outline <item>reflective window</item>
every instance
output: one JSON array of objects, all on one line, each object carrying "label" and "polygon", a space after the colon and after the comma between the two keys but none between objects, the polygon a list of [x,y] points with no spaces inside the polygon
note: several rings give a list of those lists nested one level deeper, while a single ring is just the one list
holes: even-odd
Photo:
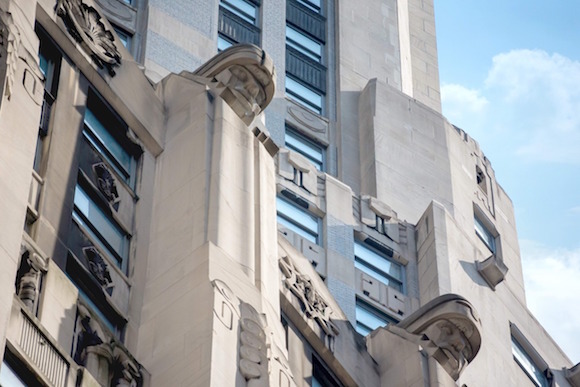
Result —
[{"label": "reflective window", "polygon": [[253,25],[258,26],[258,7],[251,3],[244,0],[220,0],[220,6],[228,10],[241,18],[247,22]]},{"label": "reflective window", "polygon": [[296,133],[287,127],[285,133],[285,145],[286,147],[299,153],[305,157],[314,164],[318,171],[324,170],[324,148],[321,146]]},{"label": "reflective window", "polygon": [[307,87],[297,81],[287,74],[285,88],[286,86],[286,92],[289,97],[303,106],[317,113],[318,114],[322,114],[323,98],[322,94]]},{"label": "reflective window", "polygon": [[0,370],[0,386],[11,387],[26,387],[28,386],[18,375],[10,366],[5,359],[2,363]]},{"label": "reflective window", "polygon": [[297,2],[316,12],[316,13],[320,13],[321,11],[321,0],[297,0]]},{"label": "reflective window", "polygon": [[511,339],[512,345],[512,353],[514,358],[518,364],[524,371],[536,386],[541,387],[548,387],[549,385],[548,381],[543,371],[534,363],[530,357],[524,350],[514,337],[512,335]]},{"label": "reflective window", "polygon": [[123,266],[123,262],[127,259],[129,251],[129,239],[127,235],[111,217],[103,211],[100,207],[86,192],[80,185],[76,185],[75,189],[73,218],[96,244],[117,262],[118,266]]},{"label": "reflective window", "polygon": [[322,59],[323,45],[319,43],[305,34],[297,30],[292,27],[287,25],[286,28],[286,44],[319,63],[321,63]]},{"label": "reflective window", "polygon": [[116,33],[125,48],[126,47],[129,51],[130,49],[131,39],[131,35],[118,28],[114,25],[114,29]]},{"label": "reflective window", "polygon": [[280,225],[292,231],[306,239],[314,243],[319,243],[319,221],[320,219],[311,214],[306,210],[287,200],[277,197],[277,220]]},{"label": "reflective window", "polygon": [[364,243],[355,240],[354,248],[355,258],[355,267],[369,275],[392,287],[401,292],[404,292],[404,267],[400,264],[388,258],[386,254],[382,253],[378,250]]},{"label": "reflective window", "polygon": [[496,254],[496,248],[495,237],[477,216],[475,216],[474,219],[475,231],[478,236],[486,245],[492,253]]},{"label": "reflective window", "polygon": [[234,43],[227,39],[227,38],[220,34],[219,36],[218,34],[218,52],[220,52],[232,46]]},{"label": "reflective window", "polygon": [[126,136],[127,126],[111,112],[97,96],[91,93],[89,97],[85,113],[83,134],[87,139],[106,160],[123,181],[124,181],[133,189],[135,184],[137,160],[135,154],[128,151],[127,146],[129,141]]},{"label": "reflective window", "polygon": [[371,332],[379,327],[385,326],[389,324],[396,324],[398,321],[375,308],[363,301],[357,298],[356,303],[356,327],[357,332],[364,336],[368,335]]}]

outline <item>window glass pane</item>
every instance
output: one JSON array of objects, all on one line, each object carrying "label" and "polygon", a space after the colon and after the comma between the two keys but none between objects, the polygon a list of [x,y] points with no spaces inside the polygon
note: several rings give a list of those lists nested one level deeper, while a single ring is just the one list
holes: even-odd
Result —
[{"label": "window glass pane", "polygon": [[319,114],[322,114],[322,95],[310,89],[296,81],[287,75],[286,78],[286,91],[288,96],[303,106]]},{"label": "window glass pane", "polygon": [[250,3],[243,0],[220,0],[220,6],[221,6],[248,22],[254,25],[257,25],[257,7],[253,4]]},{"label": "window glass pane", "polygon": [[220,35],[218,35],[218,51],[222,51],[232,46],[234,44],[223,37]]},{"label": "window glass pane", "polygon": [[2,365],[0,369],[0,386],[5,387],[28,387],[4,359]]},{"label": "window glass pane", "polygon": [[288,148],[298,152],[310,160],[315,166],[319,170],[323,170],[323,148],[306,139],[305,139],[286,128],[285,143]]},{"label": "window glass pane", "polygon": [[77,210],[88,220],[89,225],[80,219],[76,218],[81,221],[81,225],[88,226],[96,231],[98,238],[105,242],[121,257],[126,259],[128,252],[128,240],[124,233],[99,207],[78,184],[75,189],[74,203]]},{"label": "window glass pane", "polygon": [[390,260],[386,257],[381,255],[377,252],[363,245],[362,243],[355,241],[354,249],[355,257],[361,261],[366,263],[368,267],[374,268],[378,271],[391,277],[399,281],[403,281],[403,274],[402,265],[399,264]]},{"label": "window glass pane", "polygon": [[356,330],[360,333],[364,335],[377,328],[392,323],[397,323],[396,320],[377,310],[364,302],[357,299],[356,302]]},{"label": "window glass pane", "polygon": [[285,227],[309,240],[314,243],[318,243],[319,227],[319,219],[300,208],[281,198],[277,197],[277,201],[278,223]]},{"label": "window glass pane", "polygon": [[321,1],[319,0],[297,0],[297,2],[301,4],[318,13],[320,13],[321,9]]},{"label": "window glass pane", "polygon": [[107,129],[89,108],[87,108],[85,114],[85,126],[89,131],[90,135],[86,137],[97,147],[100,152],[106,155],[110,155],[108,158],[116,169],[120,169],[122,171],[121,176],[128,178],[131,174],[133,161],[131,156],[111,134]]},{"label": "window glass pane", "polygon": [[548,387],[548,383],[547,379],[544,374],[533,362],[527,353],[523,349],[512,335],[512,353],[516,361],[520,366],[526,373],[534,383],[537,387]]},{"label": "window glass pane", "polygon": [[286,44],[312,59],[320,63],[322,59],[322,45],[311,38],[302,33],[295,29],[289,26],[286,26]]},{"label": "window glass pane", "polygon": [[495,246],[495,238],[489,230],[485,226],[476,215],[474,218],[475,229],[476,233],[493,253],[497,252],[496,251]]}]

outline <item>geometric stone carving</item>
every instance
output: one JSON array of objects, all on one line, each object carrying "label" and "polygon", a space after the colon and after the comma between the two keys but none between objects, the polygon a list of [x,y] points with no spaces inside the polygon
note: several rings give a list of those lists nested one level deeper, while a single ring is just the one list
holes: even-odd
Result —
[{"label": "geometric stone carving", "polygon": [[79,42],[83,48],[93,59],[100,68],[106,67],[112,77],[115,73],[113,67],[121,64],[121,56],[114,42],[115,40],[111,31],[106,28],[103,19],[98,10],[91,6],[86,5],[80,0],[57,0],[56,10],[57,14],[61,17],[73,38]]},{"label": "geometric stone carving", "polygon": [[113,349],[112,386],[123,387],[136,387],[140,385],[142,380],[141,367],[132,356],[128,353],[126,349],[113,343],[112,347]]},{"label": "geometric stone carving", "polygon": [[217,279],[212,281],[212,285],[217,291],[214,298],[214,313],[226,328],[229,330],[233,330],[233,323],[234,313],[238,315],[235,305],[238,300],[231,290],[223,281]]},{"label": "geometric stone carving", "polygon": [[498,258],[497,254],[493,254],[485,260],[481,262],[477,260],[475,261],[477,269],[481,276],[483,277],[490,287],[494,290],[497,285],[504,280],[506,275],[508,271],[508,268],[500,258]]},{"label": "geometric stone carving", "polygon": [[85,256],[87,258],[89,270],[97,280],[101,286],[103,286],[107,291],[110,295],[112,293],[113,283],[108,269],[108,265],[99,252],[94,246],[83,247],[82,249]]},{"label": "geometric stone carving", "polygon": [[481,345],[481,322],[473,306],[463,297],[453,294],[447,294],[432,300],[395,326],[391,324],[387,326],[388,330],[414,341],[423,347],[425,351],[437,361],[454,380],[458,379],[465,366],[473,360],[478,352]]},{"label": "geometric stone carving", "polygon": [[104,162],[99,162],[92,165],[92,167],[97,177],[97,186],[99,190],[105,197],[115,211],[118,211],[120,200],[116,185],[116,180]]},{"label": "geometric stone carving", "polygon": [[241,317],[239,323],[240,327],[239,344],[239,370],[246,380],[252,381],[252,386],[268,386],[269,372],[269,363],[267,339],[266,334],[264,330],[265,324],[258,312],[249,304],[241,301],[240,306]]},{"label": "geometric stone carving", "polygon": [[318,174],[316,169],[308,159],[296,152],[290,151],[284,149],[279,151],[278,166],[279,174],[286,179],[303,188],[310,193],[316,196],[318,193]]},{"label": "geometric stone carving", "polygon": [[289,104],[287,109],[290,116],[294,118],[297,122],[315,132],[320,133],[326,133],[328,124],[317,117],[313,114],[302,109]]},{"label": "geometric stone carving", "polygon": [[243,44],[230,47],[212,58],[193,73],[183,71],[180,76],[200,80],[217,93],[234,111],[246,125],[250,125],[254,118],[263,111],[273,98],[275,89],[275,72],[272,59],[261,48],[248,44]]},{"label": "geometric stone carving", "polygon": [[376,230],[380,233],[386,235],[396,242],[399,242],[399,223],[397,220],[397,213],[384,203],[376,198],[368,195],[361,195],[360,202],[360,222]]},{"label": "geometric stone carving", "polygon": [[316,289],[314,285],[308,276],[300,273],[293,264],[289,256],[282,256],[279,260],[279,266],[283,276],[283,280],[285,285],[300,301],[304,310],[306,317],[315,320],[327,336],[332,337],[339,335],[338,327],[332,322],[330,316],[332,312],[331,308]]}]

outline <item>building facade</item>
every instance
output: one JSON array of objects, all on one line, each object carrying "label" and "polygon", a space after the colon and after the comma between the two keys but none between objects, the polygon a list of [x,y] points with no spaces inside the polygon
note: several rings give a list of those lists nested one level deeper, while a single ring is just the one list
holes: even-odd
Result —
[{"label": "building facade", "polygon": [[441,115],[433,1],[429,0],[0,0],[0,267],[0,386],[539,386],[580,386],[580,373],[527,309],[513,207],[477,142]]}]

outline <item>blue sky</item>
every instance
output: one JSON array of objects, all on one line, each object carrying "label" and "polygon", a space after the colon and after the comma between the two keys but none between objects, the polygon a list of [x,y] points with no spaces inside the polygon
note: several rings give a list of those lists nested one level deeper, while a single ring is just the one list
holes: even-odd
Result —
[{"label": "blue sky", "polygon": [[465,130],[478,141],[493,167],[498,181],[513,200],[520,242],[528,307],[575,363],[580,361],[580,269],[580,1],[576,0],[435,0],[435,7],[443,113],[451,122]]}]

